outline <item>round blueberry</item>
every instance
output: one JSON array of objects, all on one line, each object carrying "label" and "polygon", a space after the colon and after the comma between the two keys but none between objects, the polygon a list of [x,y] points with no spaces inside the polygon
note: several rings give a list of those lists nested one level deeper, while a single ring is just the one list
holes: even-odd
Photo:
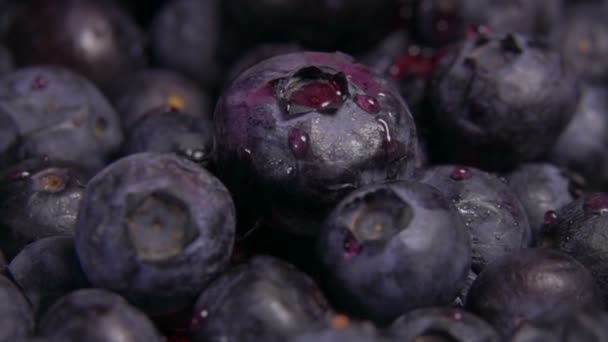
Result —
[{"label": "round blueberry", "polygon": [[[365,66],[356,63],[347,54],[302,52],[273,57],[258,64],[241,74],[225,91],[217,107],[215,115],[219,165],[224,169],[228,184],[241,194],[255,194],[253,201],[267,213],[277,207],[294,217],[311,217],[311,208],[320,209],[322,218],[329,207],[350,191],[364,185],[411,175],[416,165],[418,152],[415,126],[407,106],[389,81],[378,76]],[[291,230],[311,235],[316,233],[315,224],[310,223],[301,228],[288,224],[276,223]]]},{"label": "round blueberry", "polygon": [[274,342],[284,341],[295,335],[317,330],[322,328],[329,308],[321,292],[309,277],[281,260],[265,256],[258,256],[245,263],[236,266],[225,273],[202,292],[196,303],[191,324],[190,337],[193,342],[213,341],[218,340],[250,342],[263,341]]},{"label": "round blueberry", "polygon": [[157,331],[152,322],[141,312],[127,303],[123,298],[114,293],[101,289],[82,289],[71,293],[58,300],[41,319],[37,328],[40,336],[51,341],[108,341],[141,342],[160,342],[164,340]]},{"label": "round blueberry", "polygon": [[0,340],[5,341],[22,341],[33,332],[34,324],[34,319],[31,307],[22,293],[13,282],[3,275],[0,275]]},{"label": "round blueberry", "polygon": [[164,314],[181,309],[189,305],[196,295],[228,265],[235,234],[234,208],[230,195],[220,181],[198,165],[172,154],[141,153],[128,156],[111,164],[95,176],[88,184],[81,204],[76,227],[76,250],[84,271],[93,285],[112,290],[123,295],[130,301],[151,314]]},{"label": "round blueberry", "polygon": [[20,159],[47,156],[53,159],[73,161],[91,169],[101,168],[122,143],[122,131],[118,116],[110,104],[94,85],[82,77],[67,69],[53,66],[34,66],[17,70],[0,79],[0,113],[11,117],[15,123],[21,139],[17,152]]},{"label": "round blueberry", "polygon": [[331,213],[323,225],[319,238],[317,252],[324,268],[330,295],[339,307],[354,316],[383,323],[389,322],[406,312],[419,307],[450,304],[464,284],[471,264],[471,246],[466,228],[453,206],[439,191],[428,185],[412,182],[394,182],[382,185],[374,185],[362,188],[346,196]]}]

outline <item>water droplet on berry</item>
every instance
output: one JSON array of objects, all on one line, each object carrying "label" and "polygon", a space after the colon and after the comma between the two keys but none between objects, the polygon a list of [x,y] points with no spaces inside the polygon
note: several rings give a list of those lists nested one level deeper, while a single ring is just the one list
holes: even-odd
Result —
[{"label": "water droplet on berry", "polygon": [[583,207],[586,212],[594,214],[599,214],[601,215],[608,214],[608,194],[602,193],[597,193],[589,196],[585,201]]},{"label": "water droplet on berry", "polygon": [[351,258],[357,256],[361,253],[362,247],[361,245],[350,231],[347,231],[343,242],[343,247],[345,255],[347,258]]},{"label": "water droplet on berry", "polygon": [[386,154],[390,159],[394,156],[397,151],[397,147],[398,147],[397,143],[393,140],[391,131],[387,121],[381,118],[377,118],[376,120],[381,124],[384,135],[383,146]]},{"label": "water droplet on berry", "polygon": [[461,313],[457,311],[454,311],[449,314],[449,317],[451,320],[458,321],[462,320],[463,316],[462,313]]},{"label": "water droplet on berry", "polygon": [[14,181],[23,180],[28,178],[32,175],[31,174],[29,171],[23,170],[22,171],[18,171],[11,173],[8,175],[8,179]]},{"label": "water droplet on berry", "polygon": [[557,219],[558,217],[556,212],[552,210],[549,210],[544,214],[543,221],[544,224],[547,225],[553,224]]},{"label": "water droplet on berry", "polygon": [[457,181],[461,181],[464,180],[469,179],[473,176],[472,175],[471,171],[466,167],[460,166],[458,166],[454,168],[450,174],[450,178]]},{"label": "water droplet on berry", "polygon": [[46,88],[48,85],[48,80],[42,76],[37,76],[32,80],[31,87],[32,89],[36,90],[40,90]]},{"label": "water droplet on berry", "polygon": [[302,130],[298,128],[291,128],[288,134],[288,143],[289,147],[293,154],[295,158],[299,159],[303,159],[306,155],[308,151],[309,147],[309,137],[307,133]]},{"label": "water droplet on berry", "polygon": [[362,109],[368,113],[372,114],[376,114],[380,111],[380,107],[378,101],[373,97],[365,95],[357,95],[354,100],[357,105]]}]

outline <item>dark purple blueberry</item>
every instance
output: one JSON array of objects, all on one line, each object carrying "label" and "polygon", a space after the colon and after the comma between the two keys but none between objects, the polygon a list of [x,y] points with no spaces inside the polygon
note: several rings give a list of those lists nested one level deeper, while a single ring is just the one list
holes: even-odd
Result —
[{"label": "dark purple blueberry", "polygon": [[2,228],[0,243],[4,252],[10,257],[14,256],[18,251],[28,243],[46,237],[61,235],[66,236],[73,236],[79,207],[89,175],[73,163],[51,160],[44,158],[37,158],[24,161],[0,172],[0,224]]},{"label": "dark purple blueberry", "polygon": [[596,310],[566,310],[565,312],[561,312],[544,317],[540,320],[536,320],[531,322],[524,322],[514,333],[509,342],[552,342],[557,341],[580,342],[600,342],[608,339],[608,314],[604,312]]},{"label": "dark purple blueberry", "polygon": [[579,97],[578,82],[565,66],[560,55],[537,41],[518,34],[482,34],[471,37],[453,49],[443,60],[432,82],[431,97],[434,110],[434,124],[433,137],[443,148],[448,160],[471,163],[486,168],[498,169],[511,167],[521,161],[533,160],[549,150],[573,116]]},{"label": "dark purple blueberry", "polygon": [[290,342],[374,342],[386,342],[393,341],[385,336],[371,324],[366,322],[349,322],[347,318],[331,323],[330,328],[326,328],[321,330],[300,335],[288,340]]},{"label": "dark purple blueberry", "polygon": [[[255,204],[270,216],[271,208],[282,216],[282,220],[273,220],[277,226],[304,234],[314,235],[318,221],[333,204],[350,191],[364,185],[412,175],[416,164],[418,151],[415,126],[406,104],[389,82],[344,54],[303,52],[274,57],[258,64],[244,72],[227,88],[216,109],[216,132],[219,162],[231,187],[240,194],[254,196],[250,202]],[[304,219],[315,223],[292,223]],[[244,183],[249,183],[252,188],[245,188]]]},{"label": "dark purple blueberry", "polygon": [[234,239],[235,229],[234,207],[230,195],[220,181],[198,165],[172,154],[141,153],[128,156],[111,164],[99,173],[88,183],[79,211],[75,238],[76,250],[84,272],[93,285],[117,292],[150,314],[165,314],[187,307],[207,284],[220,274],[228,264]]},{"label": "dark purple blueberry", "polygon": [[416,39],[426,45],[437,46],[444,46],[462,39],[466,31],[463,15],[464,8],[466,1],[460,0],[414,0],[413,31]]},{"label": "dark purple blueberry", "polygon": [[558,249],[575,258],[590,270],[604,298],[604,304],[608,306],[608,236],[607,232],[608,226],[608,194],[602,193],[595,193],[586,195],[572,202],[557,212],[557,219],[550,225],[544,227],[541,245]]},{"label": "dark purple blueberry", "polygon": [[196,118],[211,119],[212,115],[210,100],[205,92],[194,82],[174,71],[162,69],[147,69],[134,74],[124,86],[121,92],[114,100],[118,112],[126,129],[130,128],[133,124],[145,116],[170,110],[190,115]]},{"label": "dark purple blueberry", "polygon": [[208,164],[214,153],[215,147],[213,121],[184,113],[170,111],[143,117],[135,123],[126,131],[126,138],[123,148],[125,154],[133,154],[142,152],[175,153],[204,166]]},{"label": "dark purple blueberry", "polygon": [[153,54],[161,66],[175,70],[196,80],[206,86],[213,86],[220,80],[222,72],[219,46],[230,44],[230,39],[222,27],[221,13],[222,1],[216,0],[176,0],[167,2],[158,13],[152,24],[150,36]]},{"label": "dark purple blueberry", "polygon": [[43,0],[20,1],[10,23],[7,38],[8,47],[14,52],[15,62],[21,66],[48,64],[59,65],[70,68],[89,79],[106,92],[112,92],[113,88],[123,80],[124,76],[137,69],[145,66],[144,43],[143,34],[122,7],[113,1],[93,0],[89,1],[75,0],[59,0],[51,2]]},{"label": "dark purple blueberry", "polygon": [[527,164],[522,164],[508,175],[508,184],[518,197],[527,213],[533,236],[535,240],[540,233],[543,225],[552,223],[553,217],[551,213],[570,203],[575,198],[581,195],[580,190],[578,187],[563,170],[551,164],[545,163],[531,163]]},{"label": "dark purple blueberry", "polygon": [[364,187],[346,196],[331,213],[323,225],[319,238],[317,252],[322,263],[329,293],[339,309],[357,317],[383,323],[387,323],[408,311],[419,307],[451,304],[464,284],[471,265],[471,247],[467,230],[453,206],[439,191],[428,185],[414,182],[394,182]]},{"label": "dark purple blueberry", "polygon": [[502,180],[496,176],[474,168],[450,165],[432,167],[420,175],[419,180],[437,188],[456,206],[469,230],[472,245],[473,257],[473,270],[478,273],[487,264],[501,257],[517,251],[530,245],[532,236],[525,210],[513,190]]},{"label": "dark purple blueberry", "polygon": [[580,308],[594,308],[601,306],[592,275],[589,270],[573,258],[559,251],[548,249],[526,249],[502,258],[489,265],[480,273],[469,292],[466,303],[467,310],[477,314],[495,327],[505,337],[509,337],[524,321],[533,321],[553,312],[567,310],[576,310]]},{"label": "dark purple blueberry", "polygon": [[122,132],[119,119],[114,109],[94,85],[82,77],[67,69],[49,66],[34,66],[14,71],[0,80],[0,112],[12,118],[16,125],[22,141],[18,148],[18,157],[22,159],[45,156],[55,159],[73,161],[86,167],[93,169],[102,167],[122,142]]},{"label": "dark purple blueberry", "polygon": [[608,156],[605,152],[608,147],[608,90],[604,87],[585,87],[580,101],[573,119],[559,138],[550,153],[550,160],[556,164],[581,174],[589,184],[589,190],[599,191],[608,190]]},{"label": "dark purple blueberry", "polygon": [[28,245],[12,259],[8,267],[11,277],[20,288],[31,305],[36,316],[40,316],[59,298],[75,290],[90,286],[82,271],[74,249],[74,242],[72,237],[56,236],[41,239]]},{"label": "dark purple blueberry", "polygon": [[394,337],[395,341],[448,342],[500,342],[501,338],[495,330],[486,322],[480,318],[468,312],[461,309],[451,308],[422,308],[410,312],[396,320],[388,330],[389,336]]},{"label": "dark purple blueberry", "polygon": [[329,309],[323,295],[312,280],[289,264],[271,257],[261,256],[252,259],[246,263],[236,266],[225,273],[202,292],[195,305],[190,330],[191,342],[216,341],[222,340],[229,341],[251,342],[260,341],[273,342],[285,341],[291,337],[304,333],[321,329]]},{"label": "dark purple blueberry", "polygon": [[25,297],[13,282],[3,275],[0,275],[0,340],[5,341],[22,341],[33,332],[34,324],[34,319],[31,308]]},{"label": "dark purple blueberry", "polygon": [[266,43],[255,47],[244,53],[237,61],[233,63],[229,70],[228,75],[224,80],[228,82],[233,80],[239,76],[242,72],[264,60],[276,56],[296,52],[305,50],[302,47],[294,43]]},{"label": "dark purple blueberry", "polygon": [[148,317],[125,301],[122,297],[103,289],[81,289],[73,292],[59,299],[47,312],[42,318],[37,328],[40,336],[51,341],[61,341],[70,342],[83,341],[100,342],[104,341],[145,342],[159,342],[164,341]]},{"label": "dark purple blueberry", "polygon": [[0,110],[0,168],[4,168],[13,163],[16,157],[16,151],[19,144],[19,130],[16,124],[12,118],[8,115]]},{"label": "dark purple blueberry", "polygon": [[560,39],[560,48],[565,60],[580,77],[585,80],[596,83],[605,82],[608,78],[608,28],[605,24],[604,16],[606,12],[600,3],[590,3],[577,6],[570,6],[561,26]]}]

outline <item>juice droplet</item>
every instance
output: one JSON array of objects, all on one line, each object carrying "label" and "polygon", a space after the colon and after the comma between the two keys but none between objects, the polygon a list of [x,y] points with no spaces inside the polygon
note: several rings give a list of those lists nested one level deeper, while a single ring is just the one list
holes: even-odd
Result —
[{"label": "juice droplet", "polygon": [[552,210],[548,210],[544,215],[543,219],[543,223],[546,225],[550,225],[554,223],[557,219],[558,217],[556,212]]},{"label": "juice droplet", "polygon": [[583,206],[585,211],[589,213],[596,214],[605,215],[603,214],[608,214],[608,194],[602,193],[597,193],[589,196],[585,201]]},{"label": "juice droplet", "polygon": [[361,245],[350,231],[347,231],[345,236],[344,238],[343,245],[344,253],[345,257],[349,259],[355,257],[359,255],[362,249]]},{"label": "juice droplet", "polygon": [[468,168],[462,166],[458,166],[454,168],[450,174],[450,178],[457,181],[461,181],[464,180],[472,178],[472,174]]},{"label": "juice droplet", "polygon": [[377,100],[373,97],[365,95],[357,95],[355,98],[355,103],[362,109],[368,113],[373,114],[377,114],[380,110],[380,106]]},{"label": "juice droplet", "polygon": [[288,134],[288,143],[289,147],[293,154],[295,158],[300,159],[305,158],[309,148],[309,137],[307,133],[302,130],[298,128],[291,128]]},{"label": "juice droplet", "polygon": [[48,80],[42,76],[37,76],[32,80],[31,87],[32,89],[36,90],[40,90],[45,89],[48,85]]}]

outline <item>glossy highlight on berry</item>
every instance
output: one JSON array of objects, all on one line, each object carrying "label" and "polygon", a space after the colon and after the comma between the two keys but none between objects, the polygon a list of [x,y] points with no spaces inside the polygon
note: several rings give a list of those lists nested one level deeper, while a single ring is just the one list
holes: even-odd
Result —
[{"label": "glossy highlight on berry", "polygon": [[456,181],[460,181],[469,179],[472,177],[472,173],[470,171],[467,167],[458,166],[454,168],[450,174],[450,178]]},{"label": "glossy highlight on berry", "polygon": [[602,193],[597,193],[589,196],[585,201],[583,205],[584,209],[588,213],[602,215],[608,214],[608,194]]}]

